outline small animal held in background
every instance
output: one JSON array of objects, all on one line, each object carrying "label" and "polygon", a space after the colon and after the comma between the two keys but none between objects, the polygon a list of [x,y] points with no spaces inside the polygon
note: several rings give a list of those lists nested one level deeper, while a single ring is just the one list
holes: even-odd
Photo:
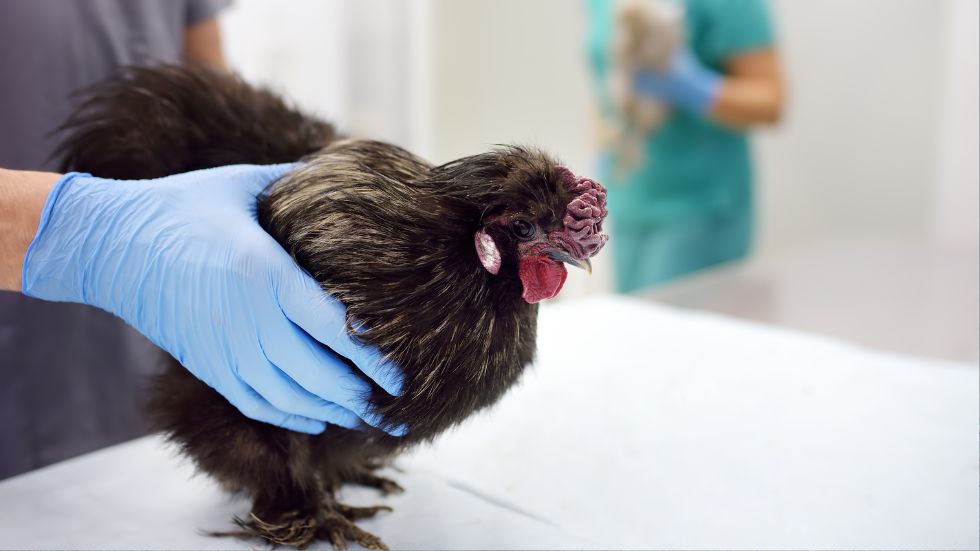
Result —
[{"label": "small animal held in background", "polygon": [[375,347],[404,371],[403,395],[393,397],[372,382],[370,401],[387,427],[409,427],[401,438],[365,424],[356,431],[331,425],[320,435],[301,434],[251,420],[173,360],[153,386],[148,408],[156,426],[204,471],[232,490],[246,493],[254,500],[249,517],[236,519],[238,530],[224,533],[300,548],[321,539],[343,549],[349,540],[373,549],[385,549],[383,541],[353,523],[389,507],[350,507],[335,500],[335,491],[345,483],[368,485],[390,493],[400,486],[374,472],[406,448],[428,441],[470,415],[495,403],[521,376],[534,357],[538,302],[557,296],[566,279],[566,264],[586,268],[608,239],[601,226],[607,213],[605,191],[596,181],[577,176],[540,150],[510,146],[434,166],[400,147],[376,141],[345,139],[329,124],[291,109],[276,95],[252,87],[232,75],[192,67],[164,66],[127,70],[94,87],[63,129],[62,168],[117,179],[153,178],[191,170],[238,163],[303,162],[257,198],[258,221],[324,289],[346,305],[348,333]]},{"label": "small animal held in background", "polygon": [[617,153],[618,164],[615,169],[622,171],[632,168],[642,155],[642,148],[647,135],[658,128],[667,117],[669,107],[656,99],[637,95],[633,83],[634,76],[640,72],[666,72],[678,48],[682,46],[684,38],[681,9],[677,5],[660,0],[623,0],[616,6],[614,38],[610,53],[612,73],[608,83],[611,97],[617,111],[610,121],[607,138]]}]

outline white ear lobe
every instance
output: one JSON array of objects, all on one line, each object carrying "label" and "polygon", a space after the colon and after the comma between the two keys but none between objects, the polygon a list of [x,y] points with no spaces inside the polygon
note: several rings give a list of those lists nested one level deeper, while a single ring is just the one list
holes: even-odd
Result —
[{"label": "white ear lobe", "polygon": [[498,274],[501,264],[501,255],[492,237],[481,228],[475,235],[474,241],[476,250],[481,263],[488,272],[494,275]]}]

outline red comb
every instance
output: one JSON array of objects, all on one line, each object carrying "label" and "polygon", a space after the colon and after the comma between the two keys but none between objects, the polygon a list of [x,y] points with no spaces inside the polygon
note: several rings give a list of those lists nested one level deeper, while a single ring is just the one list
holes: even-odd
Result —
[{"label": "red comb", "polygon": [[602,233],[602,223],[608,212],[606,205],[606,190],[602,185],[592,179],[576,177],[569,169],[559,166],[558,171],[563,178],[566,188],[575,195],[567,206],[563,222],[565,226],[564,240],[570,249],[569,253],[579,259],[585,259],[595,255],[608,240],[608,235]]}]

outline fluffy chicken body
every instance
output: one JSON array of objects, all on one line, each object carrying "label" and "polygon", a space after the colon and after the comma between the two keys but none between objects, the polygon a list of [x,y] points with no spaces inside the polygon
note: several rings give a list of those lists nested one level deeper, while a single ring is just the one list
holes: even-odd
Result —
[{"label": "fluffy chicken body", "polygon": [[174,362],[154,383],[149,408],[156,426],[203,470],[233,490],[244,491],[255,500],[249,518],[238,520],[242,535],[257,535],[272,543],[303,546],[318,538],[343,548],[349,539],[372,549],[385,544],[353,523],[387,507],[354,508],[336,502],[332,494],[343,483],[363,484],[392,492],[399,486],[373,472],[405,447],[426,441],[475,412],[496,402],[533,360],[538,301],[556,295],[565,279],[564,263],[581,266],[604,245],[605,193],[597,183],[575,176],[540,151],[509,146],[435,167],[399,147],[379,142],[341,139],[330,125],[291,110],[272,94],[252,88],[233,77],[199,69],[170,66],[127,71],[89,91],[87,100],[66,125],[67,136],[61,151],[65,168],[111,178],[148,178],[229,163],[270,163],[303,160],[303,164],[270,188],[257,204],[259,222],[327,291],[347,305],[347,331],[377,348],[404,372],[403,394],[394,398],[372,383],[371,403],[389,426],[407,425],[408,434],[399,438],[365,425],[360,431],[331,426],[321,435],[299,434],[248,419],[217,393]]}]

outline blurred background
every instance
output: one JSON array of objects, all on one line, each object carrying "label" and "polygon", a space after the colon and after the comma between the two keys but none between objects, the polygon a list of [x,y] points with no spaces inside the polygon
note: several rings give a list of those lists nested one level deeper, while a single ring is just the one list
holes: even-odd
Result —
[{"label": "blurred background", "polygon": [[[598,179],[610,189],[609,241],[590,276],[574,269],[558,300],[541,307],[536,368],[496,407],[403,459],[407,498],[368,527],[399,548],[747,548],[977,548],[977,391],[980,355],[980,89],[980,2],[973,0],[683,0],[692,59],[673,54],[664,73],[632,87],[669,95],[683,89],[664,118],[643,131],[639,161],[628,178],[616,172],[605,130],[623,105],[616,89],[613,1],[593,0],[245,0],[198,2],[200,20],[177,2],[136,3],[95,1],[74,6],[109,18],[70,17],[69,3],[22,0],[0,18],[20,44],[49,40],[107,64],[180,54],[179,42],[213,44],[216,10],[226,59],[247,80],[279,92],[307,112],[332,121],[350,136],[393,141],[438,164],[511,142],[541,147],[578,174]],[[0,335],[19,359],[0,389],[5,418],[0,479],[146,434],[140,407],[150,345],[107,313],[66,305],[25,303],[20,295],[0,298]],[[0,547],[126,547],[211,548],[220,544],[197,530],[247,511],[247,505],[199,485],[148,437],[0,483]],[[68,102],[36,102],[41,86],[10,86],[25,96],[0,117],[14,144],[39,155],[23,132],[39,129],[38,114],[60,121]],[[762,107],[744,132],[719,124],[721,99],[705,114],[699,96],[723,73],[722,98],[741,77]],[[46,74],[98,77],[57,50],[7,48],[7,69],[29,80]],[[671,171],[699,176],[662,195],[629,194]],[[6,14],[43,14],[48,35]],[[168,45],[145,50],[150,37]]]},{"label": "blurred background", "polygon": [[[819,2],[773,0],[767,4],[787,94],[780,123],[750,131],[754,164],[755,237],[747,257],[695,271],[632,293],[658,301],[843,337],[886,350],[975,362],[978,357],[978,66],[978,3],[972,0],[826,0]],[[587,61],[588,12],[585,3],[562,0],[450,0],[293,0],[289,8],[260,0],[237,0],[220,18],[229,65],[250,80],[281,91],[305,109],[334,121],[350,134],[396,142],[437,163],[485,150],[494,143],[536,144],[562,159],[574,172],[599,177],[595,86]],[[609,253],[597,257],[593,277],[572,273],[561,298],[615,290],[615,267]],[[610,248],[617,244],[614,211]]]}]

